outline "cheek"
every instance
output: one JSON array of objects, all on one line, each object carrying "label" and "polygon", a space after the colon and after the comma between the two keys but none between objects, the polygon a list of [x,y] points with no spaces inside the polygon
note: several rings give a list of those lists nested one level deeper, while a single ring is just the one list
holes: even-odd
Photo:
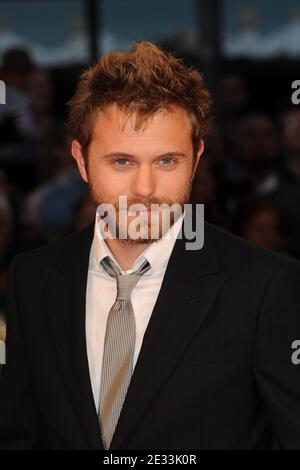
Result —
[{"label": "cheek", "polygon": [[98,167],[96,171],[91,172],[90,177],[90,183],[92,184],[94,192],[96,192],[99,196],[101,195],[107,199],[112,199],[120,195],[125,195],[130,193],[130,177],[111,171],[106,167]]},{"label": "cheek", "polygon": [[191,169],[184,167],[177,171],[171,172],[167,172],[160,175],[159,182],[160,187],[166,192],[170,191],[175,194],[177,194],[183,191],[189,183],[191,181],[192,175]]}]

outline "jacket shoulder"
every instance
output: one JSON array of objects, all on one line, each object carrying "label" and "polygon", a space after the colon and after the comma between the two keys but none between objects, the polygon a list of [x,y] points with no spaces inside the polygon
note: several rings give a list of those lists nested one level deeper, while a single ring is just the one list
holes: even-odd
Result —
[{"label": "jacket shoulder", "polygon": [[77,253],[81,251],[85,248],[87,249],[92,242],[94,230],[94,222],[80,230],[66,234],[61,238],[34,249],[16,254],[9,265],[18,265],[18,267],[23,265],[28,266],[28,265],[32,266],[36,263],[40,263],[41,261],[50,263],[56,260],[72,257]]},{"label": "jacket shoulder", "polygon": [[225,230],[210,223],[206,222],[205,225],[205,236],[213,237],[215,242],[219,258],[219,262],[221,267],[227,270],[236,269],[240,271],[241,269],[250,271],[253,270],[257,273],[259,269],[265,271],[273,270],[278,268],[281,266],[292,267],[300,269],[300,262],[284,254],[274,252],[270,250],[254,245],[247,241]]}]

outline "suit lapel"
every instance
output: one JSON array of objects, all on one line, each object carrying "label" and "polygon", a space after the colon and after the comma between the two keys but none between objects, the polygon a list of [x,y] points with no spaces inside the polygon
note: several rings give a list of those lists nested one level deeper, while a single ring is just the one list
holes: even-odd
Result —
[{"label": "suit lapel", "polygon": [[185,238],[177,240],[170,258],[161,288],[144,337],[142,345],[121,413],[113,438],[110,449],[118,449],[137,423],[176,365],[204,320],[214,300],[229,274],[220,272],[214,238],[214,232],[206,223],[205,240],[204,247],[197,252],[185,250]]},{"label": "suit lapel", "polygon": [[73,244],[66,248],[66,252],[61,254],[60,258],[55,260],[47,269],[47,304],[63,377],[75,412],[79,420],[88,448],[97,449],[103,449],[103,444],[91,386],[86,345],[85,322],[85,307],[89,254],[93,236],[93,223],[77,234]]}]

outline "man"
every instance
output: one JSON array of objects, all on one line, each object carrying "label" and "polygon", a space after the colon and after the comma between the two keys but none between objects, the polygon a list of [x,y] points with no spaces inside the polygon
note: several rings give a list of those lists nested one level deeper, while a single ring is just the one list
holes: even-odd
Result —
[{"label": "man", "polygon": [[[296,355],[300,329],[299,264],[250,244],[205,222],[203,248],[186,250],[186,208],[195,171],[203,153],[203,142],[209,122],[209,97],[200,75],[152,44],[141,42],[129,53],[114,52],[106,55],[82,76],[77,91],[70,103],[69,126],[73,136],[72,154],[97,206],[95,223],[58,241],[15,257],[9,271],[7,354],[0,399],[0,442],[2,448],[99,449],[269,449],[275,434],[283,448],[300,449],[300,381]],[[172,216],[169,227],[163,223],[163,209],[156,212],[157,219],[147,218],[155,204],[183,208],[183,213]],[[144,212],[126,211],[120,203],[120,196],[127,198],[128,208],[137,203],[145,205]],[[102,213],[102,204],[111,204],[118,216],[114,226],[112,215]],[[124,233],[124,222],[135,223],[139,216],[139,230]],[[154,226],[157,230],[158,238],[147,237]]]}]

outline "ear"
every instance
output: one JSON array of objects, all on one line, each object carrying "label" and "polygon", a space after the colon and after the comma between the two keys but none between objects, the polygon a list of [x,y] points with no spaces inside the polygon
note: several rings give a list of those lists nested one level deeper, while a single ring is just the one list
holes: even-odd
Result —
[{"label": "ear", "polygon": [[83,180],[87,183],[88,183],[88,176],[86,168],[86,164],[84,159],[81,145],[77,140],[73,140],[71,144],[71,152],[73,157],[76,161],[80,174]]},{"label": "ear", "polygon": [[199,148],[196,154],[196,159],[194,165],[192,177],[192,181],[193,180],[197,169],[200,158],[203,153],[204,149],[204,141],[201,139],[199,146]]}]

